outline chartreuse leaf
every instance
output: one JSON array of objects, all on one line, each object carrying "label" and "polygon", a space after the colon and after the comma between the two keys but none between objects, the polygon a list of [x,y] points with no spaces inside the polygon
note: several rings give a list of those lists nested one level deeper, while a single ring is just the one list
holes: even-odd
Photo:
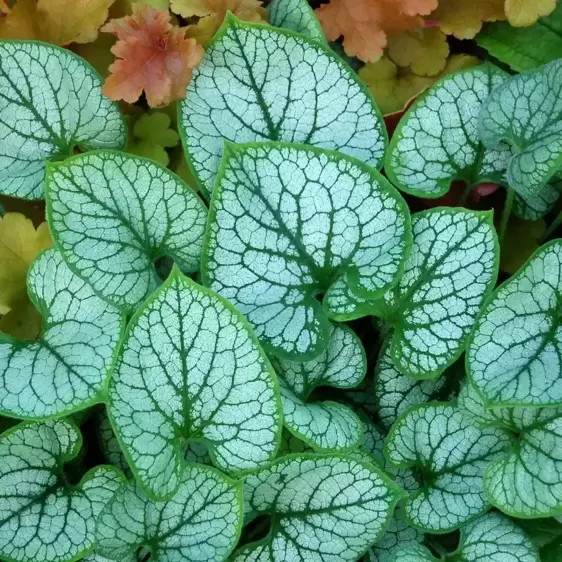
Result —
[{"label": "chartreuse leaf", "polygon": [[479,429],[472,424],[471,419],[453,405],[436,403],[412,408],[400,417],[393,426],[385,443],[385,454],[389,462],[396,467],[413,467],[419,475],[419,489],[406,500],[405,515],[411,526],[430,533],[444,533],[454,530],[486,511],[490,507],[483,490],[483,474],[488,465],[504,451],[509,443],[509,437],[502,429],[490,428]]},{"label": "chartreuse leaf", "polygon": [[294,31],[319,42],[326,43],[326,39],[319,21],[307,0],[274,0],[268,5],[269,23],[274,26]]},{"label": "chartreuse leaf", "polygon": [[381,300],[369,303],[360,301],[347,290],[348,299],[340,289],[332,296],[329,292],[325,302],[330,315],[347,317],[348,307],[359,312],[367,312],[384,319],[393,330],[391,342],[392,360],[400,371],[418,378],[431,378],[441,373],[461,355],[483,300],[496,282],[499,257],[499,250],[491,213],[470,211],[463,209],[437,208],[412,215],[412,224],[414,239],[412,251],[406,262],[404,274],[398,284],[385,293]]},{"label": "chartreuse leaf", "polygon": [[487,409],[481,396],[471,384],[464,384],[459,397],[459,407],[467,411],[479,427],[501,427],[514,436],[511,450],[491,463],[484,476],[484,488],[490,502],[504,512],[516,517],[529,518],[547,517],[562,514],[562,408],[547,408],[523,407]]},{"label": "chartreuse leaf", "polygon": [[119,490],[99,515],[96,533],[97,553],[114,560],[122,560],[136,552],[139,547],[145,547],[150,553],[150,560],[156,562],[181,562],[185,561],[212,562],[222,562],[234,548],[239,537],[243,516],[242,482],[232,480],[215,469],[194,464],[185,466],[177,492],[168,501],[156,502],[148,498],[138,485],[130,483]]},{"label": "chartreuse leaf", "polygon": [[[217,174],[225,140],[239,144],[254,141],[276,141],[299,142],[340,151],[358,158],[375,167],[380,167],[387,139],[384,123],[371,95],[353,71],[327,46],[290,31],[241,21],[229,14],[206,50],[205,57],[194,73],[185,98],[180,105],[180,131],[188,159],[202,188],[210,194]],[[257,53],[268,53],[264,58]]]},{"label": "chartreuse leaf", "polygon": [[249,320],[266,350],[285,359],[304,361],[316,358],[328,345],[329,323],[317,297],[339,279],[352,290],[367,297],[377,297],[396,282],[401,273],[411,238],[409,215],[403,199],[378,172],[354,159],[339,153],[301,145],[274,143],[228,146],[212,201],[202,263],[202,272],[205,282],[235,305]]},{"label": "chartreuse leaf", "polygon": [[527,198],[533,197],[543,189],[546,184],[562,166],[562,59],[552,62],[534,71],[512,77],[493,91],[484,105],[479,118],[479,132],[483,143],[490,149],[495,149],[505,142],[512,146],[515,152],[509,160],[507,170],[507,181],[516,192]]},{"label": "chartreuse leaf", "polygon": [[497,288],[481,311],[473,331],[467,351],[467,374],[486,399],[488,405],[503,406],[529,406],[554,405],[562,403],[562,331],[559,302],[562,297],[562,240],[555,240],[538,249],[516,275]]},{"label": "chartreuse leaf", "polygon": [[11,561],[23,561],[62,562],[76,559],[94,549],[95,518],[123,482],[123,477],[116,469],[106,466],[100,466],[89,471],[78,485],[70,485],[64,471],[64,465],[78,454],[82,440],[80,433],[75,425],[65,420],[50,420],[36,423],[23,423],[8,430],[0,436],[0,511],[2,515],[0,522],[0,556]]},{"label": "chartreuse leaf", "polygon": [[47,175],[47,213],[55,241],[70,267],[84,279],[105,299],[128,312],[133,312],[160,283],[153,265],[156,259],[166,256],[171,257],[183,272],[198,271],[207,211],[199,197],[172,172],[148,160],[116,152],[105,151],[76,156],[60,164],[50,166]]},{"label": "chartreuse leaf", "polygon": [[422,404],[436,398],[446,381],[445,375],[426,380],[421,380],[402,373],[397,369],[391,355],[389,342],[385,342],[379,354],[376,365],[374,382],[375,396],[378,406],[378,415],[381,425],[388,429],[401,414],[413,406]]},{"label": "chartreuse leaf", "polygon": [[200,439],[207,445],[214,463],[223,470],[236,471],[259,467],[275,457],[281,435],[281,412],[279,395],[274,371],[246,321],[227,301],[183,276],[176,267],[168,279],[135,314],[128,326],[109,389],[109,415],[130,466],[149,495],[159,498],[169,497],[180,485],[184,468],[185,444]]},{"label": "chartreuse leaf", "polygon": [[330,386],[341,389],[352,388],[361,382],[366,372],[366,358],[361,342],[351,329],[343,326],[331,326],[329,328],[329,339],[327,348],[314,360],[302,363],[285,360],[278,360],[273,363],[279,378],[284,421],[284,426],[297,437],[316,450],[342,450],[357,448],[363,439],[363,426],[359,418],[351,408],[333,401],[319,402],[307,402],[311,393],[317,386]]},{"label": "chartreuse leaf", "polygon": [[6,195],[30,199],[40,199],[44,197],[45,162],[70,156],[76,146],[84,150],[100,148],[121,148],[125,141],[125,127],[116,104],[103,96],[101,92],[101,78],[88,63],[68,50],[41,43],[29,41],[1,41],[0,46],[0,125],[0,192]]},{"label": "chartreuse leaf", "polygon": [[39,255],[31,267],[28,278],[29,295],[44,319],[42,335],[36,340],[23,342],[0,334],[0,413],[19,418],[43,418],[65,415],[104,400],[109,373],[124,325],[124,319],[116,308],[96,296],[91,287],[69,270],[58,251],[50,249]]},{"label": "chartreuse leaf", "polygon": [[356,561],[374,543],[384,530],[401,495],[400,490],[384,473],[372,465],[343,456],[329,456],[309,454],[283,456],[268,468],[250,473],[245,477],[244,488],[245,513],[252,516],[269,515],[271,519],[271,528],[266,538],[241,548],[233,555],[232,562],[285,562],[289,560],[302,560],[323,562]]},{"label": "chartreuse leaf", "polygon": [[386,156],[385,169],[391,182],[403,191],[419,197],[436,198],[448,193],[451,183],[455,180],[461,179],[471,186],[485,182],[502,183],[507,162],[511,154],[509,147],[500,145],[494,150],[485,150],[478,137],[478,117],[481,107],[492,91],[503,83],[509,75],[490,64],[484,64],[448,75],[434,84],[428,91],[415,102],[402,118],[393,136]]},{"label": "chartreuse leaf", "polygon": [[406,547],[396,552],[390,562],[436,562],[440,560],[455,562],[541,562],[536,547],[520,528],[507,518],[497,513],[488,513],[461,528],[461,536],[459,545],[456,551],[442,558],[436,559],[427,548],[421,545]]}]

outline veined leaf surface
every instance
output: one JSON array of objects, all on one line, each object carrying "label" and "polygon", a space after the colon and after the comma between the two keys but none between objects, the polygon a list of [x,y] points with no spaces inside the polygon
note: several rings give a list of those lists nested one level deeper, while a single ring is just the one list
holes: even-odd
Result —
[{"label": "veined leaf surface", "polygon": [[316,450],[343,450],[357,448],[363,439],[363,425],[355,412],[350,408],[337,402],[307,402],[309,395],[317,386],[330,386],[343,389],[356,387],[366,375],[366,358],[361,342],[351,329],[343,326],[335,326],[331,325],[329,329],[329,340],[327,349],[314,360],[302,363],[285,360],[274,361],[274,366],[279,377],[284,421],[284,425],[290,432]]},{"label": "veined leaf surface", "polygon": [[[497,513],[488,513],[461,528],[461,538],[460,543],[456,551],[445,558],[445,560],[468,562],[540,562],[540,558],[536,547],[533,543],[518,526],[507,518]],[[404,548],[397,552],[390,562],[434,562],[438,561],[425,546],[418,545]]]},{"label": "veined leaf surface", "polygon": [[249,474],[245,477],[244,490],[245,513],[271,515],[271,531],[265,539],[240,548],[233,556],[232,562],[285,562],[289,560],[305,560],[313,562],[336,562],[357,560],[382,533],[392,514],[394,507],[400,496],[400,491],[384,473],[373,466],[345,457],[305,454],[284,456],[270,467]]},{"label": "veined leaf surface", "polygon": [[481,396],[472,385],[467,382],[463,387],[459,396],[459,407],[467,411],[478,427],[501,427],[512,434],[512,448],[493,462],[487,469],[484,478],[484,488],[490,502],[504,512],[515,517],[530,518],[548,517],[562,514],[562,408],[547,408],[525,407],[487,409]]},{"label": "veined leaf surface", "polygon": [[109,388],[109,415],[127,459],[137,478],[150,495],[159,498],[170,497],[181,483],[184,466],[185,447],[189,442],[201,440],[208,446],[213,462],[226,471],[237,471],[256,468],[274,459],[279,444],[282,420],[279,395],[274,371],[244,318],[228,303],[211,291],[200,286],[181,274],[176,268],[167,280],[135,314],[128,327]]},{"label": "veined leaf surface", "polygon": [[176,175],[149,160],[121,153],[105,151],[76,156],[63,163],[50,166],[47,174],[48,212],[49,223],[56,243],[68,264],[104,298],[127,312],[133,312],[160,283],[154,267],[155,260],[162,257],[172,257],[179,268],[186,273],[198,271],[207,212],[200,198]]},{"label": "veined leaf surface", "polygon": [[23,423],[7,431],[0,436],[0,510],[2,517],[0,524],[0,557],[14,561],[40,560],[44,562],[64,562],[76,559],[94,549],[95,519],[123,482],[123,476],[113,467],[101,466],[89,471],[77,486],[71,486],[66,483],[63,465],[77,455],[81,447],[82,439],[77,427],[65,420],[49,420],[36,423]]},{"label": "veined leaf surface", "polygon": [[50,249],[39,255],[31,267],[28,277],[28,288],[30,296],[44,319],[42,334],[37,341],[18,341],[0,333],[0,413],[23,419],[61,416],[90,406],[105,399],[107,382],[117,348],[124,326],[124,319],[118,310],[97,296],[89,285],[70,271],[57,250]]},{"label": "veined leaf surface", "polygon": [[405,514],[411,525],[426,532],[435,533],[446,533],[458,528],[488,510],[490,505],[485,497],[483,487],[483,475],[489,464],[501,454],[509,444],[509,437],[503,430],[492,428],[477,429],[470,419],[454,406],[447,404],[431,404],[412,408],[402,415],[393,426],[385,443],[385,454],[390,463],[396,467],[414,467],[420,475],[420,485],[418,491],[410,495],[405,504]]},{"label": "veined leaf surface", "polygon": [[256,141],[275,141],[298,142],[336,150],[355,156],[373,167],[380,167],[387,141],[384,123],[371,95],[352,70],[325,45],[290,31],[268,26],[244,22],[228,14],[224,23],[206,50],[205,58],[195,71],[185,99],[180,106],[180,130],[188,159],[202,188],[208,193],[212,191],[222,154],[225,140],[238,144]]},{"label": "veined leaf surface", "polygon": [[319,21],[307,0],[274,0],[268,5],[269,20],[270,24],[277,27],[288,29],[301,34],[309,38],[322,43],[327,43]]},{"label": "veined leaf surface", "polygon": [[203,277],[207,284],[231,302],[248,318],[266,351],[286,359],[304,361],[316,358],[327,347],[329,323],[317,297],[339,278],[354,291],[368,297],[377,297],[395,283],[400,276],[411,237],[409,215],[404,201],[379,173],[358,161],[341,154],[302,145],[263,143],[237,146],[229,145],[212,201],[202,264]]},{"label": "veined leaf surface", "polygon": [[489,63],[451,74],[438,81],[414,103],[402,118],[393,136],[386,156],[385,169],[391,182],[403,191],[419,197],[436,198],[448,192],[452,181],[462,179],[472,186],[483,182],[502,183],[511,150],[507,145],[496,146],[494,150],[485,150],[478,136],[478,116],[483,104],[493,90],[502,84],[509,75]]},{"label": "veined leaf surface", "polygon": [[507,179],[510,186],[523,196],[530,197],[540,194],[546,184],[562,166],[562,59],[552,62],[534,71],[512,77],[491,93],[483,108],[479,118],[479,128],[480,136],[484,144],[491,149],[495,149],[502,143],[506,142],[513,146],[515,153],[509,160],[507,170]]},{"label": "veined leaf surface", "polygon": [[412,225],[414,240],[412,250],[406,262],[404,273],[397,285],[386,292],[381,300],[368,302],[353,295],[351,291],[340,286],[332,293],[328,292],[325,304],[330,315],[346,318],[369,313],[384,319],[393,330],[391,338],[391,353],[393,361],[400,371],[418,378],[431,378],[441,373],[461,355],[483,301],[496,282],[499,258],[499,249],[491,213],[463,209],[437,208],[412,215]]},{"label": "veined leaf surface", "polygon": [[503,406],[534,406],[562,404],[562,330],[559,301],[562,296],[562,240],[555,240],[538,249],[518,273],[497,288],[481,311],[472,334],[467,353],[467,373],[490,405]]},{"label": "veined leaf surface", "polygon": [[117,105],[101,94],[101,78],[88,63],[67,49],[32,41],[1,41],[0,46],[0,125],[0,192],[6,195],[29,199],[44,199],[45,162],[70,156],[75,146],[87,150],[107,148],[121,148],[125,141],[125,128]]},{"label": "veined leaf surface", "polygon": [[160,502],[151,501],[134,482],[122,487],[109,502],[99,516],[96,532],[98,545],[96,551],[101,555],[116,560],[125,560],[137,551],[141,546],[150,551],[150,560],[156,562],[182,562],[186,561],[209,562],[223,562],[234,548],[239,536],[242,523],[242,482],[232,480],[213,468],[190,464],[185,467],[178,490],[169,500]]}]

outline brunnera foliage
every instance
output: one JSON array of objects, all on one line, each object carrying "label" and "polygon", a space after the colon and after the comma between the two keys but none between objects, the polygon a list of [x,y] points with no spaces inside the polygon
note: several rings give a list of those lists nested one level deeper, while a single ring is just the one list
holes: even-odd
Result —
[{"label": "brunnera foliage", "polygon": [[156,162],[118,151],[125,144],[125,125],[118,106],[101,95],[101,79],[89,65],[67,50],[33,41],[0,41],[0,193],[14,197],[46,200],[46,216],[55,246],[38,255],[27,276],[28,295],[43,317],[42,335],[32,342],[0,335],[0,558],[12,562],[182,562],[341,562],[413,562],[443,560],[473,562],[539,562],[540,526],[553,530],[562,511],[562,240],[544,243],[514,276],[497,281],[500,249],[494,212],[442,207],[412,213],[404,197],[437,198],[457,179],[472,186],[491,181],[506,188],[506,200],[500,236],[511,212],[530,220],[544,216],[557,201],[562,167],[561,60],[513,77],[489,63],[452,74],[437,82],[407,110],[388,146],[386,127],[368,89],[330,47],[305,0],[276,0],[269,5],[270,25],[244,23],[230,14],[213,39],[177,111],[185,155],[200,192]]}]

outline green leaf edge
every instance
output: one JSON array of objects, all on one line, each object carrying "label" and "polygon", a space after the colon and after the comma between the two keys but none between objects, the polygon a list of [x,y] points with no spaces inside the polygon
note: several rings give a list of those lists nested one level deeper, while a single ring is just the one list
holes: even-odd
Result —
[{"label": "green leaf edge", "polygon": [[[243,152],[248,149],[257,149],[269,147],[279,149],[292,149],[309,151],[319,155],[326,155],[329,159],[345,160],[358,167],[364,172],[379,183],[383,191],[394,198],[400,211],[404,214],[405,219],[404,252],[393,283],[387,287],[377,290],[374,296],[357,295],[363,298],[376,299],[382,297],[384,293],[398,284],[404,273],[406,261],[410,255],[413,244],[413,236],[411,222],[411,215],[407,204],[397,189],[378,171],[362,161],[352,156],[336,151],[305,144],[276,141],[243,143],[237,144],[225,141],[223,154],[217,175],[209,207],[201,257],[201,279],[204,287],[210,287],[211,283],[208,274],[209,249],[211,236],[211,224],[215,222],[216,216],[216,207],[215,202],[222,190],[220,185],[225,173],[232,155]],[[261,347],[269,354],[282,359],[297,362],[304,362],[316,359],[327,347],[329,340],[329,333],[330,319],[322,303],[313,297],[310,305],[313,309],[319,321],[323,325],[322,330],[323,334],[319,339],[316,349],[302,354],[294,355],[270,346],[268,342],[259,342]],[[356,276],[348,274],[346,270],[342,270],[352,293],[357,294]],[[355,284],[355,290],[351,288]]]},{"label": "green leaf edge", "polygon": [[[177,279],[186,285],[204,293],[208,296],[217,300],[235,316],[248,331],[249,337],[256,346],[259,354],[263,359],[271,376],[276,401],[278,416],[276,446],[274,450],[278,451],[281,444],[281,437],[283,426],[283,416],[279,386],[277,376],[267,356],[248,321],[229,301],[209,288],[198,284],[190,278],[184,275],[178,267],[174,264],[172,271],[168,277],[141,305],[132,315],[118,344],[119,353],[142,313],[156,300],[160,293],[168,289],[171,284]],[[107,413],[110,424],[118,442],[119,446],[136,481],[146,496],[153,501],[166,501],[172,499],[182,482],[171,492],[162,496],[157,496],[147,489],[142,481],[138,476],[138,472],[132,461],[128,450],[123,442],[112,414],[113,405],[107,400]],[[176,473],[183,473],[185,464],[198,464],[196,463],[189,463],[183,459],[183,454],[175,456],[182,459],[176,468]],[[215,458],[212,443],[208,450],[211,460],[215,463]],[[111,368],[111,372],[114,373],[119,357],[118,353],[114,359],[114,363]],[[232,473],[238,475],[244,474],[244,471],[237,471]],[[208,443],[203,437],[196,441]],[[177,453],[178,448],[177,441],[174,445]]]},{"label": "green leaf edge", "polygon": [[[121,318],[120,327],[120,336],[114,350],[112,359],[106,373],[105,380],[99,392],[88,401],[83,401],[81,406],[63,410],[59,413],[38,417],[32,417],[18,413],[17,416],[12,412],[0,408],[0,415],[27,422],[37,422],[62,418],[87,409],[97,404],[106,404],[107,402],[109,384],[113,374],[115,362],[118,356],[121,346],[127,322],[126,317],[123,312],[118,310]],[[51,247],[39,252],[34,259],[26,274],[26,280],[27,294],[34,307],[40,314],[42,321],[41,331],[38,337],[34,340],[20,340],[0,331],[0,343],[4,342],[12,344],[18,349],[23,349],[30,343],[42,341],[43,334],[48,327],[44,320],[44,316],[47,311],[40,307],[34,295],[30,290],[30,273],[36,261],[44,254],[54,248]],[[97,294],[89,284],[83,279],[79,277],[100,299],[107,303],[107,301]],[[62,253],[56,248],[57,253],[62,257]],[[54,238],[52,231],[49,226],[52,238]],[[64,264],[68,267],[68,265],[63,257]],[[74,271],[70,271],[75,275]]]},{"label": "green leaf edge", "polygon": [[[491,509],[491,505],[485,506],[483,510],[471,516],[458,525],[445,529],[438,530],[425,528],[414,523],[407,512],[406,508],[411,499],[414,499],[429,489],[426,485],[408,494],[404,501],[404,505],[403,516],[410,526],[425,533],[436,535],[444,535],[455,531],[486,513]],[[389,456],[387,442],[396,431],[397,425],[411,412],[423,409],[429,406],[447,406],[457,408],[456,403],[452,401],[448,402],[444,401],[430,401],[420,405],[413,406],[402,413],[396,420],[391,427],[384,441],[383,454],[388,465],[395,468],[410,468],[416,466],[416,462],[406,462],[397,464],[389,460]],[[484,494],[486,501],[488,501],[486,494]]]},{"label": "green leaf edge", "polygon": [[[388,132],[382,114],[375,101],[373,95],[354,70],[330,48],[328,44],[325,45],[304,35],[285,28],[276,27],[266,23],[247,22],[237,17],[228,9],[221,25],[205,49],[207,51],[224,36],[230,27],[272,30],[277,33],[302,40],[321,51],[327,56],[335,61],[343,70],[349,74],[350,79],[354,80],[362,92],[371,103],[378,118],[381,128],[381,137],[383,154],[387,151],[389,143]],[[204,196],[206,200],[210,199],[210,194],[195,170],[190,154],[186,132],[182,117],[181,101],[177,106],[177,116],[178,130],[181,140],[185,160],[199,190]],[[383,157],[377,169],[382,170],[384,161]],[[271,142],[286,144],[284,141],[270,141]],[[224,139],[224,144],[231,143],[232,142]],[[222,161],[219,165],[219,174],[222,167]],[[218,185],[217,176],[214,186]],[[257,144],[256,141],[246,144]]]},{"label": "green leaf edge", "polygon": [[[135,310],[113,302],[103,295],[95,288],[90,284],[89,280],[81,275],[74,266],[70,264],[61,248],[60,240],[51,225],[54,220],[53,215],[52,201],[50,195],[50,184],[52,180],[52,173],[55,168],[71,164],[75,160],[81,160],[85,155],[92,156],[97,156],[103,159],[103,154],[109,154],[130,160],[140,160],[155,166],[169,176],[183,187],[187,191],[199,199],[203,207],[207,209],[205,204],[191,186],[173,171],[152,159],[117,150],[101,149],[74,155],[62,161],[54,162],[48,162],[46,166],[45,190],[46,198],[46,206],[45,213],[50,233],[56,248],[62,257],[64,262],[71,272],[89,285],[96,296],[113,306],[122,313],[126,312],[133,314]],[[152,262],[161,257],[166,257],[166,254],[151,256]],[[122,342],[121,339],[117,348],[120,348]],[[128,224],[127,220],[122,221]],[[144,306],[144,302],[139,306]]]},{"label": "green leaf edge", "polygon": [[[415,216],[426,216],[434,213],[445,212],[449,214],[470,214],[476,217],[484,216],[484,221],[479,221],[479,225],[487,222],[491,228],[494,246],[494,258],[492,278],[482,296],[482,302],[478,314],[475,318],[472,330],[465,336],[460,341],[459,349],[444,366],[430,372],[426,373],[422,376],[404,372],[404,374],[418,380],[426,380],[433,379],[444,373],[444,371],[456,362],[468,348],[471,336],[479,316],[495,286],[496,286],[499,273],[500,261],[500,245],[498,236],[495,228],[493,219],[494,215],[494,210],[478,211],[469,209],[462,207],[436,207],[416,213]],[[403,315],[400,315],[395,323],[392,324],[393,329],[391,335],[391,356],[395,365],[399,365],[398,356],[396,349],[398,340],[397,336],[400,329],[403,333]],[[449,257],[449,251],[445,257]],[[400,310],[399,306],[396,310]]]},{"label": "green leaf edge", "polygon": [[[558,244],[562,244],[562,238],[556,238],[543,245],[536,249],[520,268],[516,273],[503,282],[492,291],[484,301],[481,306],[472,330],[466,344],[465,349],[467,352],[465,355],[465,372],[470,383],[481,397],[485,409],[523,407],[535,408],[539,405],[535,403],[511,402],[494,402],[490,401],[475,382],[472,376],[472,372],[470,366],[469,355],[468,351],[472,344],[476,331],[485,312],[488,307],[503,287],[522,277],[524,271],[528,266],[537,256],[540,253],[551,246]],[[562,405],[562,401],[546,404],[542,404],[538,407],[544,408],[555,407]]]},{"label": "green leaf edge", "polygon": [[[59,456],[61,464],[65,464],[75,458],[83,447],[83,437],[79,428],[71,418],[59,419],[70,425],[77,435],[76,443],[71,452]],[[123,484],[127,481],[122,472],[115,466],[108,464],[100,464],[89,469],[82,477],[78,483],[72,486],[73,490],[81,490],[83,485],[91,479],[93,472],[101,468],[105,468],[113,472],[119,476]],[[8,429],[0,434],[0,441],[6,436],[25,426],[32,426],[42,422],[25,420]],[[71,558],[65,560],[65,562],[76,562],[82,559],[86,555],[94,551],[95,547],[95,540],[92,547],[81,552]],[[22,562],[19,560],[3,556],[4,562]],[[95,526],[97,529],[97,520]]]},{"label": "green leaf edge", "polygon": [[[104,79],[92,65],[86,60],[69,49],[64,48],[57,45],[38,40],[10,39],[0,39],[0,43],[21,44],[32,44],[40,46],[45,46],[57,50],[66,55],[73,57],[79,61],[99,79],[100,85],[103,85]],[[120,152],[127,144],[129,137],[128,128],[122,112],[117,102],[107,98],[114,106],[122,124],[122,137],[121,150],[117,149],[113,149],[113,151]],[[49,165],[60,163],[62,161],[51,161],[45,159],[46,173]],[[32,198],[20,199],[26,201],[38,201],[46,199],[46,190],[43,198]],[[93,152],[103,152],[111,150],[109,149],[99,149],[101,150],[88,151],[84,152],[89,154]],[[70,154],[64,161],[69,159],[74,156]],[[45,186],[47,184],[45,176]]]},{"label": "green leaf edge", "polygon": [[[238,473],[242,476],[245,476],[258,473],[264,470],[269,470],[277,464],[292,460],[313,460],[324,458],[355,462],[364,468],[377,474],[383,481],[394,496],[389,514],[379,533],[377,541],[383,536],[394,516],[395,509],[399,502],[408,497],[408,494],[393,481],[390,477],[378,464],[373,456],[369,453],[365,453],[373,458],[373,462],[367,462],[350,455],[344,454],[306,453],[291,453],[277,458],[272,462],[259,469],[245,471]],[[239,547],[240,552],[249,547],[256,547],[264,544],[268,544],[270,537],[274,534],[275,526],[271,525],[267,536],[259,540],[248,543]],[[259,512],[259,515],[275,515],[275,512],[265,512]],[[369,545],[363,554],[366,554],[373,545]],[[250,514],[256,516],[256,512]]]},{"label": "green leaf edge", "polygon": [[[474,67],[461,69],[446,75],[438,80],[416,98],[416,100],[401,117],[385,153],[384,164],[384,168],[389,181],[401,191],[417,198],[428,199],[437,199],[446,195],[449,191],[454,181],[464,181],[468,186],[468,180],[462,177],[454,177],[450,179],[441,180],[438,185],[447,184],[438,192],[426,193],[422,193],[418,190],[412,189],[402,184],[397,178],[391,164],[391,155],[395,150],[405,122],[409,119],[410,115],[426,97],[454,75],[473,70],[474,68],[483,69],[490,71],[502,71],[495,65],[487,61]],[[496,178],[491,178],[483,177],[479,183],[484,183],[488,182],[498,184],[507,189],[509,187],[504,177],[501,182]],[[508,81],[509,76],[505,77]]]}]

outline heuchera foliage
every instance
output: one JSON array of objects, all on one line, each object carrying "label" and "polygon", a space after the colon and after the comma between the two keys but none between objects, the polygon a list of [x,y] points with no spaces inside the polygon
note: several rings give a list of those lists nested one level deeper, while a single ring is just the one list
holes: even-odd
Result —
[{"label": "heuchera foliage", "polygon": [[[224,562],[433,562],[540,562],[560,560],[562,485],[562,240],[548,240],[512,277],[498,279],[500,245],[511,213],[531,221],[542,218],[558,200],[562,167],[562,59],[514,77],[490,63],[463,68],[436,81],[404,114],[389,144],[385,123],[365,83],[330,47],[309,4],[299,0],[273,0],[267,14],[252,0],[238,6],[253,23],[229,14],[211,40],[176,112],[182,144],[197,191],[156,161],[123,152],[127,128],[118,105],[102,94],[102,79],[90,65],[70,51],[38,41],[0,41],[0,193],[13,197],[46,201],[46,223],[35,229],[21,214],[1,217],[2,254],[10,256],[10,273],[1,271],[0,312],[3,322],[20,320],[21,330],[0,337],[0,559],[15,562]],[[104,28],[117,35],[116,62],[104,93],[133,101],[144,89],[152,106],[183,96],[187,75],[203,55],[193,40],[161,18],[149,37],[138,29],[145,10]],[[441,198],[458,179],[466,183],[465,201],[474,186],[493,183],[505,190],[504,214],[441,206],[413,213],[403,197]],[[160,142],[136,148],[168,162],[164,147],[178,143],[165,113],[132,122],[138,146],[152,123],[159,128]],[[226,8],[222,2],[174,0],[175,10],[203,18],[186,35],[209,32]],[[414,19],[437,8],[437,2],[402,2],[398,11]],[[333,11],[345,12],[350,2],[334,0],[319,12],[324,29],[335,26]],[[145,63],[151,48],[137,50],[156,37],[169,39],[159,58]],[[349,39],[344,31],[346,50],[370,54],[381,46]],[[531,20],[542,12],[524,13],[511,1],[509,18]],[[147,89],[144,72],[158,74],[163,82]],[[175,63],[184,73],[171,83],[166,73]],[[414,57],[402,59],[423,73]],[[447,21],[449,2],[438,3]],[[494,16],[481,11],[475,24]]]}]

